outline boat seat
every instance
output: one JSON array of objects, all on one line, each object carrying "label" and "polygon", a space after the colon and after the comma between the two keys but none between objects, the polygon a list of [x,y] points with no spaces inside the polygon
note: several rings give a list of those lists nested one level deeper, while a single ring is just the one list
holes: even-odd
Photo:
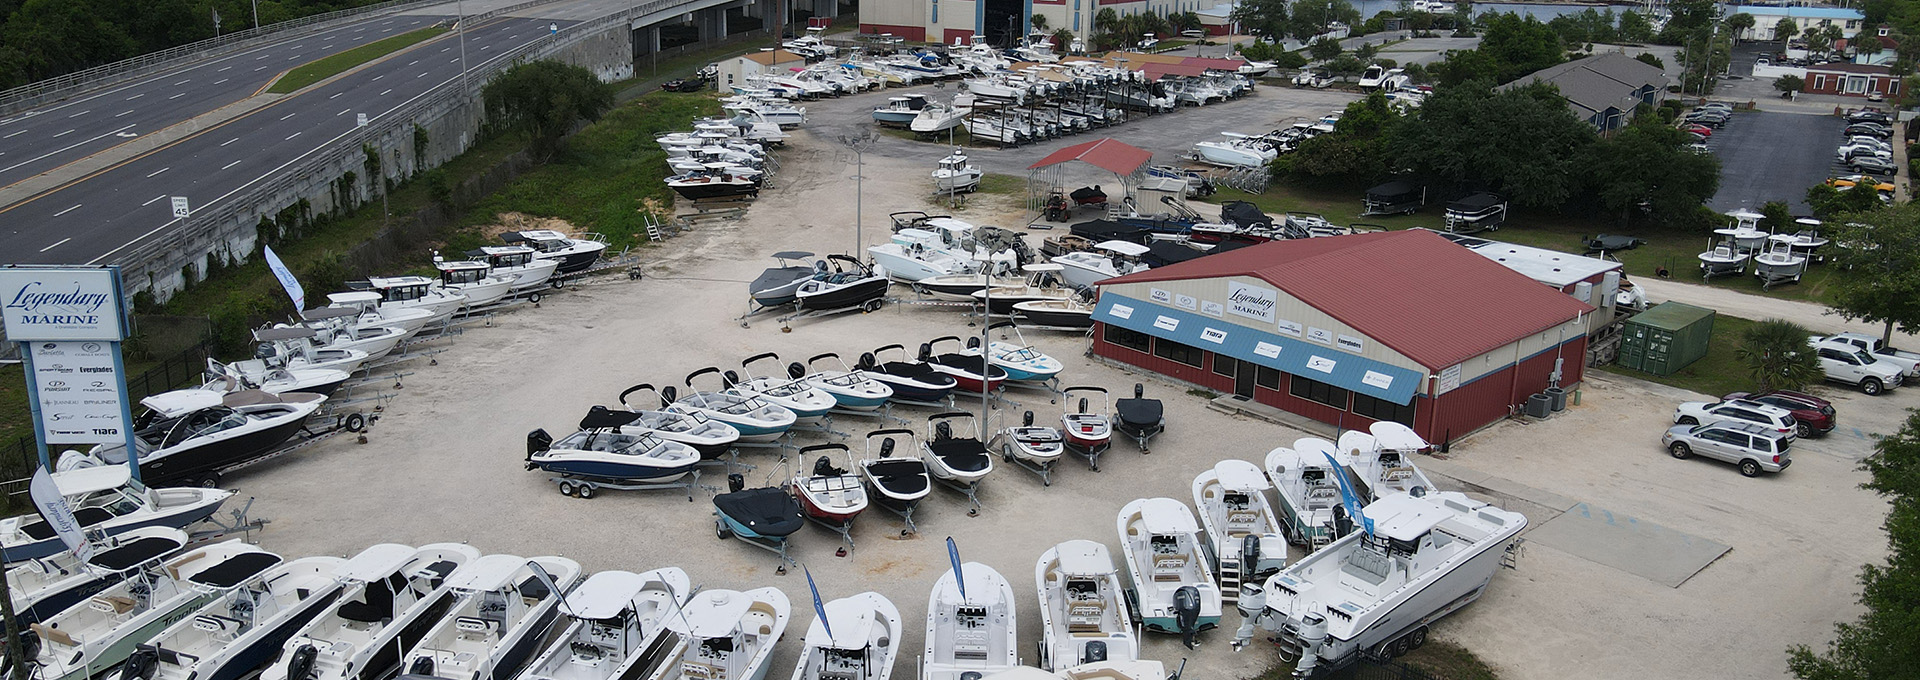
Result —
[{"label": "boat seat", "polygon": [[928,443],[929,450],[947,466],[959,471],[974,472],[987,469],[991,462],[986,447],[977,440],[969,438],[963,439],[950,438],[936,440]]},{"label": "boat seat", "polygon": [[51,627],[45,624],[36,622],[29,625],[30,630],[42,640],[52,642],[71,647],[77,645],[74,639],[66,632],[60,629]]},{"label": "boat seat", "polygon": [[456,618],[455,625],[462,637],[489,637],[498,632],[501,623],[491,619],[476,617],[461,616]]},{"label": "boat seat", "polygon": [[365,590],[366,601],[350,601],[341,605],[338,610],[339,617],[350,621],[364,623],[375,623],[383,621],[392,616],[393,592],[385,583],[374,582],[368,584]]},{"label": "boat seat", "polygon": [[928,484],[925,465],[919,461],[907,459],[889,459],[875,462],[867,466],[870,473],[885,489],[897,494],[912,494],[926,489]]},{"label": "boat seat", "polygon": [[120,596],[97,596],[91,599],[90,604],[95,610],[110,613],[116,615],[125,614],[132,610],[138,604],[131,598]]},{"label": "boat seat", "polygon": [[519,595],[528,601],[529,607],[552,596],[552,590],[536,576],[530,576],[518,586]]}]

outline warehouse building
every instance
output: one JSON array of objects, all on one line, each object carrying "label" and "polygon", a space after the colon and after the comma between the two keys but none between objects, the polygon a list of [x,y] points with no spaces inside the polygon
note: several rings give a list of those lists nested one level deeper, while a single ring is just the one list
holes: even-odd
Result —
[{"label": "warehouse building", "polygon": [[1047,34],[1065,27],[1083,40],[1092,35],[1094,18],[1102,9],[1111,9],[1120,15],[1152,13],[1164,16],[1185,11],[1204,11],[1234,4],[1230,0],[1067,0],[865,0],[860,7],[860,33],[887,34],[910,41],[952,43],[969,41],[973,35],[984,36],[991,45],[1004,46],[1042,25]]},{"label": "warehouse building", "polygon": [[1597,312],[1589,315],[1588,332],[1590,336],[1613,323],[1616,312],[1616,300],[1623,274],[1623,264],[1616,261],[1485,239],[1472,236],[1436,232],[1442,237],[1466,247],[1537,282],[1555,289],[1596,308]]},{"label": "warehouse building", "polygon": [[1504,418],[1531,395],[1555,384],[1567,389],[1582,380],[1590,306],[1427,230],[1409,230],[1267,243],[1102,281],[1093,340],[1094,354],[1345,429],[1363,429],[1378,419],[1403,422],[1431,441],[1446,442]]}]

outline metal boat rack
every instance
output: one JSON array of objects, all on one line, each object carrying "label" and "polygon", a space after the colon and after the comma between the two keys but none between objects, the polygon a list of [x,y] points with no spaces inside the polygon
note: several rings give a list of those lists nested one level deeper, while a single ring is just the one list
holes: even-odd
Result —
[{"label": "metal boat rack", "polygon": [[250,509],[256,498],[250,496],[242,508],[227,510],[230,519],[224,521],[218,518],[218,514],[212,515],[198,522],[212,527],[189,532],[187,546],[191,547],[219,541],[235,534],[240,534],[248,544],[255,544],[253,533],[264,529],[271,520],[266,518],[254,518],[250,516]]},{"label": "metal boat rack", "polygon": [[983,506],[977,497],[980,486],[984,479],[971,483],[960,483],[929,474],[929,478],[935,483],[965,495],[971,506],[967,513],[969,517],[977,517]]},{"label": "metal boat rack", "polygon": [[1106,442],[1093,447],[1083,447],[1077,446],[1067,441],[1063,441],[1063,448],[1068,452],[1076,454],[1086,459],[1092,471],[1099,472],[1098,461],[1101,455],[1111,449],[1111,442]]},{"label": "metal boat rack", "polygon": [[1001,430],[995,434],[989,445],[996,441],[1004,461],[1026,470],[1038,476],[1042,482],[1043,487],[1051,485],[1051,475],[1058,458],[1042,463],[1034,463],[1015,455],[1012,451],[1019,445],[1013,441],[1007,430]]}]

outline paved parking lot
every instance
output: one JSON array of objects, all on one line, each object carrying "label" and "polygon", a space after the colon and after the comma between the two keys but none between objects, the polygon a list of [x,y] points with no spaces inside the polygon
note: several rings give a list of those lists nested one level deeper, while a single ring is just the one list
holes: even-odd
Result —
[{"label": "paved parking lot", "polygon": [[1708,140],[1708,146],[1722,162],[1721,186],[1708,205],[1717,211],[1724,212],[1742,208],[1753,210],[1770,201],[1787,201],[1796,214],[1805,215],[1811,212],[1805,201],[1806,189],[1831,177],[1852,172],[1834,162],[1834,153],[1845,126],[1844,119],[1828,116],[1752,111],[1737,113]]}]

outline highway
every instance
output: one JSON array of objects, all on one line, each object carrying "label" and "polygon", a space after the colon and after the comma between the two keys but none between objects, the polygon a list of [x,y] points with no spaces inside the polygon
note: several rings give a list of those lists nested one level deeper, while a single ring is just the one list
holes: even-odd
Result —
[{"label": "highway", "polygon": [[[12,263],[100,263],[179,222],[171,216],[168,196],[187,196],[195,214],[272,176],[304,156],[324,150],[354,129],[359,112],[376,120],[439,84],[460,78],[461,58],[456,36],[448,35],[412,48],[331,83],[284,98],[229,121],[4,208],[0,208],[0,248]],[[509,16],[471,27],[464,33],[468,66],[474,69],[548,33],[550,25],[567,26],[575,20]],[[430,25],[434,16],[376,18],[373,23],[390,22],[391,31],[405,31],[411,18]],[[45,133],[53,127],[34,127],[38,156],[60,148]],[[172,80],[150,79],[138,85],[160,93],[183,77],[171,75]],[[268,62],[255,54],[224,57],[220,63]],[[94,95],[91,100],[124,103],[126,95]],[[17,123],[39,125],[34,119],[60,114],[48,113],[25,118]],[[312,42],[311,36],[292,41],[285,49]],[[198,106],[205,111],[222,104],[211,100]],[[185,106],[170,115],[194,115]],[[300,63],[322,55],[315,48]],[[96,111],[110,117],[125,109]],[[80,103],[78,110],[98,109]],[[347,44],[334,42],[336,52]]]},{"label": "highway", "polygon": [[237,52],[154,77],[65,100],[0,119],[0,188],[241,100],[264,88],[279,73],[322,57],[391,36],[422,28],[452,18],[451,16],[386,16],[332,29],[287,42]]}]

